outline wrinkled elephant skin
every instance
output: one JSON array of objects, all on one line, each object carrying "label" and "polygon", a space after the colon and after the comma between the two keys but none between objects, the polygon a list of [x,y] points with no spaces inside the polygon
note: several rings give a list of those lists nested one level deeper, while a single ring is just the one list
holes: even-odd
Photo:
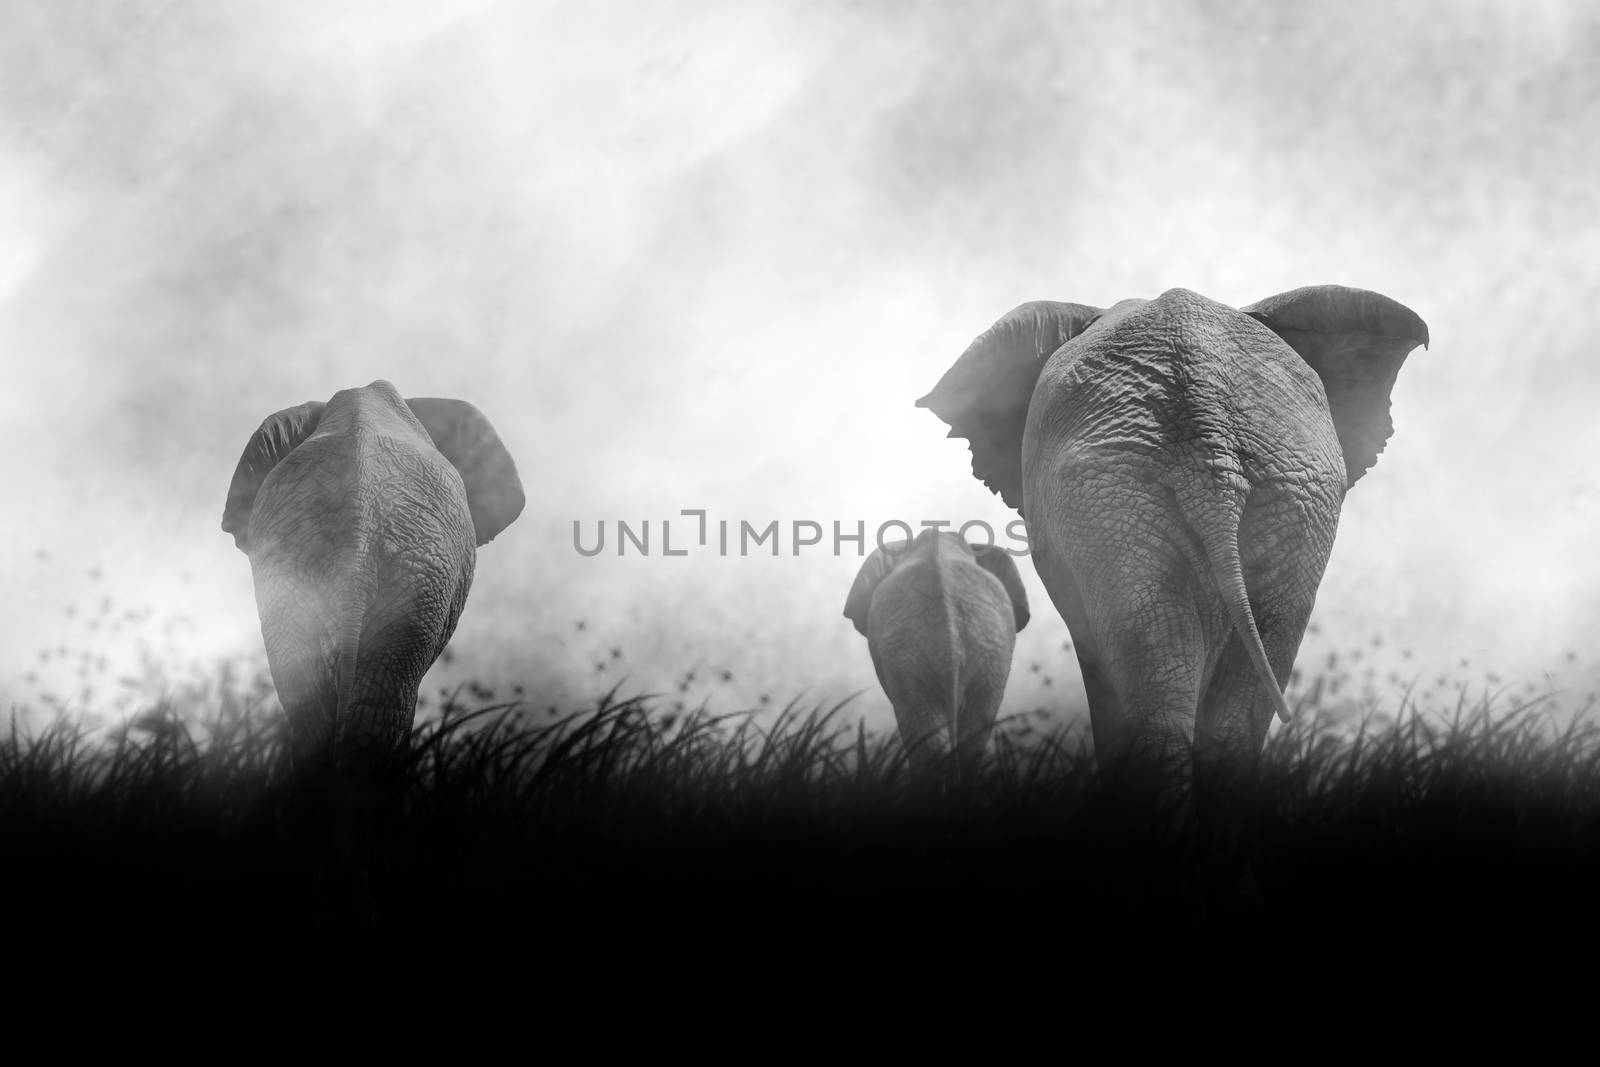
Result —
[{"label": "wrinkled elephant skin", "polygon": [[1375,461],[1390,435],[1389,393],[1406,354],[1428,340],[1426,326],[1412,311],[1379,294],[1336,286],[1316,286],[1283,294],[1240,311],[1178,288],[1149,301],[1127,300],[1107,310],[1077,304],[1040,302],[1021,305],[980,336],[919,403],[971,441],[973,474],[1024,514],[1035,567],[1072,633],[1088,697],[1097,758],[1103,767],[1134,761],[1160,770],[1162,780],[1203,805],[1207,779],[1250,766],[1262,748],[1272,714],[1290,715],[1283,693],[1328,560],[1345,492]]},{"label": "wrinkled elephant skin", "polygon": [[404,400],[389,382],[377,381],[364,388],[339,391],[325,403],[312,402],[278,412],[263,422],[244,450],[229,490],[222,526],[250,558],[263,637],[275,686],[288,718],[297,764],[327,806],[335,853],[325,866],[324,910],[357,912],[351,923],[365,925],[365,843],[386,763],[409,734],[422,678],[444,649],[457,624],[473,579],[477,549],[514,520],[525,502],[514,465],[487,420],[472,406],[454,400]]},{"label": "wrinkled elephant skin", "polygon": [[1016,633],[1029,621],[1027,599],[1014,563],[1006,552],[993,546],[971,546],[957,534],[927,530],[913,541],[880,547],[862,564],[843,611],[866,638],[876,673],[893,706],[899,731],[915,777],[924,781],[970,776],[988,744],[1009,674]]}]

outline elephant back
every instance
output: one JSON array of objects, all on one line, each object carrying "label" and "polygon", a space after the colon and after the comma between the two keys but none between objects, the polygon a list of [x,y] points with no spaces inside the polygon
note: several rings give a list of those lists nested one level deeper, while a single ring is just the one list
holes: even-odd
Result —
[{"label": "elephant back", "polygon": [[1003,628],[1015,633],[1026,627],[1030,616],[1026,593],[1011,555],[996,546],[970,546],[959,534],[927,530],[913,541],[881,546],[863,562],[847,598],[844,613],[864,636],[873,637],[873,608],[880,595],[900,606],[893,609],[898,616],[915,615],[923,605],[930,617],[940,612],[998,608],[1005,619]]},{"label": "elephant back", "polygon": [[[221,529],[234,535],[237,547],[249,553],[253,542],[252,526],[259,494],[282,464],[311,444],[326,441],[318,449],[340,453],[339,439],[365,443],[351,444],[342,460],[337,454],[312,464],[325,482],[341,479],[340,463],[378,463],[379,482],[390,457],[408,455],[424,464],[437,463],[460,488],[459,505],[469,513],[476,546],[492,540],[521,513],[526,500],[514,462],[485,416],[464,401],[436,398],[403,399],[390,383],[378,380],[363,388],[342,390],[325,402],[309,402],[281,410],[266,418],[247,443],[230,484]],[[300,458],[309,463],[310,452]]]},{"label": "elephant back", "polygon": [[1140,477],[1165,484],[1222,477],[1260,486],[1278,476],[1286,455],[1309,461],[1318,480],[1324,469],[1340,467],[1337,438],[1317,375],[1287,347],[1237,310],[1188,290],[1172,289],[1153,300],[1116,305],[1091,331],[1057,354],[1042,372],[1024,441],[1024,485],[1033,493],[1049,493],[1054,482],[1074,470],[1142,470]]}]

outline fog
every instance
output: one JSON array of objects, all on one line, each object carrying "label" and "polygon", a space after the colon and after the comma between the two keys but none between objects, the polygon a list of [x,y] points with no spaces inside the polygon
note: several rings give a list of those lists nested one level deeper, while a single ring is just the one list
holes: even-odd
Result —
[{"label": "fog", "polygon": [[[1592,690],[1600,610],[1597,332],[1600,310],[1600,13],[1587,3],[1044,3],[187,4],[14,0],[0,8],[0,341],[7,505],[0,527],[0,704],[26,703],[52,685],[80,709],[95,701],[49,676],[68,648],[129,656],[134,627],[87,630],[97,611],[150,610],[162,654],[193,663],[262,655],[248,562],[218,527],[228,481],[247,437],[270,412],[383,377],[409,396],[461,397],[486,412],[519,465],[529,500],[524,516],[479,553],[476,584],[437,684],[472,678],[566,704],[614,685],[732,708],[846,698],[876,725],[890,721],[863,642],[840,613],[860,558],[832,552],[831,523],[874,532],[882,521],[983,520],[999,531],[1016,516],[969,475],[966,446],[914,402],[993,319],[1029,298],[1108,305],[1181,285],[1236,307],[1303,284],[1340,283],[1381,291],[1422,314],[1433,336],[1399,376],[1389,448],[1348,498],[1301,666],[1360,644],[1380,669],[1412,677]],[[1006,708],[1074,711],[1084,700],[1064,629],[1028,562],[1020,560],[1035,618],[1020,638]],[[715,523],[776,522],[781,551],[716,552]],[[616,555],[616,521],[652,525],[651,554]],[[573,549],[574,521],[589,544],[604,519],[608,550],[589,559]],[[830,530],[822,545],[793,550],[795,520]],[[689,545],[687,508],[706,511],[711,545]],[[688,555],[661,553],[662,521]]]}]

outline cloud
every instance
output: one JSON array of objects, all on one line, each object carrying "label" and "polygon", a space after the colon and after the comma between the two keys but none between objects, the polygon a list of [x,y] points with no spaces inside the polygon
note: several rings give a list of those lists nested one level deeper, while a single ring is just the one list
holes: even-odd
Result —
[{"label": "cloud", "polygon": [[[202,616],[215,647],[250,647],[256,637],[247,565],[216,527],[228,475],[249,431],[270,411],[383,376],[409,395],[462,396],[491,416],[529,483],[529,512],[483,553],[456,668],[579,691],[597,674],[578,619],[624,648],[640,686],[674,683],[685,661],[714,663],[756,692],[877,690],[864,650],[839,612],[856,557],[581,559],[570,548],[571,521],[661,520],[697,506],[734,521],[985,519],[999,529],[1012,516],[968,476],[965,449],[911,403],[998,314],[1028,298],[1106,304],[1180,285],[1236,305],[1315,281],[1372,287],[1411,305],[1431,323],[1434,350],[1413,355],[1394,393],[1395,439],[1348,503],[1319,606],[1326,641],[1397,630],[1441,660],[1492,652],[1534,672],[1550,648],[1593,636],[1600,571],[1589,544],[1597,382],[1587,354],[1600,300],[1596,119],[1600,114],[1600,21],[1584,4],[1498,5],[937,4],[342,5],[29,4],[0,11],[0,339],[15,368],[3,412],[17,436],[50,445],[0,457],[0,476],[31,506],[0,529],[0,549],[23,559],[37,547],[144,577],[138,591]],[[1056,672],[1050,688],[1019,667],[1010,703],[1062,705],[1078,683],[1054,613],[1038,610],[1017,656]],[[27,611],[3,636],[22,647],[71,584],[19,567]]]}]

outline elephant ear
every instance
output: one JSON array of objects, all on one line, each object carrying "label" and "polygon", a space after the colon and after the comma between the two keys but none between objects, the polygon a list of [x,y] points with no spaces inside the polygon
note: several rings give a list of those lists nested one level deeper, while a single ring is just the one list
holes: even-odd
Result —
[{"label": "elephant ear", "polygon": [[1405,306],[1378,293],[1335,285],[1305,287],[1271,297],[1241,310],[1271,328],[1314,369],[1322,381],[1346,465],[1348,489],[1374,464],[1394,429],[1390,416],[1390,394],[1401,365],[1416,345],[1429,346],[1428,328],[1421,318]]},{"label": "elephant ear", "polygon": [[520,515],[525,505],[525,496],[514,462],[487,418],[471,404],[459,400],[435,398],[407,398],[406,403],[427,431],[435,446],[460,473],[465,487],[478,546],[488,543]]},{"label": "elephant ear", "polygon": [[994,545],[972,545],[975,560],[979,565],[999,579],[1009,596],[1013,607],[1015,630],[1020,633],[1028,623],[1031,617],[1026,594],[1019,572],[1010,553]]},{"label": "elephant ear", "polygon": [[265,419],[249,440],[241,456],[229,487],[221,528],[234,536],[236,548],[249,552],[249,526],[254,501],[263,481],[279,462],[315,431],[325,407],[325,403],[313,401],[279,411]]},{"label": "elephant ear", "polygon": [[847,598],[843,613],[863,636],[867,636],[867,622],[873,596],[878,585],[895,567],[899,561],[898,557],[909,545],[905,542],[898,542],[880,547],[867,557],[857,574]]},{"label": "elephant ear", "polygon": [[1071,303],[1036,301],[1019,305],[973,341],[928,394],[916,401],[917,406],[929,409],[952,428],[947,436],[969,439],[974,476],[1012,508],[1022,508],[1021,446],[1028,408],[1037,379],[1050,355],[1100,317],[1102,309]]}]

